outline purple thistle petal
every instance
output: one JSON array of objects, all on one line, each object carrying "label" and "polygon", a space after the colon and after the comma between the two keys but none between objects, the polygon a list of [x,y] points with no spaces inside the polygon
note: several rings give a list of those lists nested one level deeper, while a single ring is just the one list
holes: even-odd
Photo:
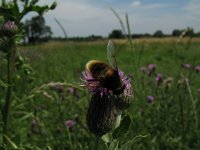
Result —
[{"label": "purple thistle petal", "polygon": [[200,72],[200,66],[197,66],[193,69],[197,72]]},{"label": "purple thistle petal", "polygon": [[147,72],[147,68],[145,67],[141,67],[140,70],[142,73],[146,73]]},{"label": "purple thistle petal", "polygon": [[[82,79],[84,83],[83,84],[87,89],[88,87],[89,92],[91,92],[93,94],[97,93],[98,92],[99,92],[101,96],[109,94],[113,93],[111,92],[113,91],[103,86],[98,82],[100,81],[95,80],[89,72],[85,71],[82,72],[83,78],[84,79]],[[119,73],[120,78],[124,84],[125,86],[124,92],[123,92],[124,94],[129,96],[133,96],[133,91],[131,83],[131,79],[129,77],[125,76],[124,72],[120,70],[118,70],[118,75]]]},{"label": "purple thistle petal", "polygon": [[198,88],[197,91],[200,95],[200,88]]},{"label": "purple thistle petal", "polygon": [[69,129],[74,127],[75,123],[75,121],[71,120],[66,120],[65,123],[66,127],[69,128]]},{"label": "purple thistle petal", "polygon": [[154,100],[154,96],[149,95],[148,97],[147,95],[147,101],[148,103],[152,103]]}]

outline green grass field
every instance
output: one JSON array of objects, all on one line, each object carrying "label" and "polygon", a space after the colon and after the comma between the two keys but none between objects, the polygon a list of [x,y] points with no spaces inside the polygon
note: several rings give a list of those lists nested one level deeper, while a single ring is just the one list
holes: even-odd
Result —
[{"label": "green grass field", "polygon": [[[175,39],[142,39],[133,41],[131,46],[128,41],[122,40],[114,40],[117,57],[118,67],[132,78],[132,84],[134,88],[134,100],[128,110],[132,118],[132,122],[128,132],[119,138],[122,150],[145,150],[149,149],[156,150],[171,150],[175,149],[184,150],[197,150],[200,146],[200,95],[197,91],[200,86],[200,72],[194,70],[194,67],[200,65],[200,43],[198,39],[185,39],[179,42]],[[82,150],[93,149],[95,140],[93,135],[87,130],[85,117],[90,97],[89,93],[83,88],[79,86],[81,83],[81,73],[85,68],[85,64],[90,60],[94,59],[107,61],[106,51],[107,39],[102,41],[84,42],[74,42],[68,41],[64,42],[51,42],[38,45],[19,47],[21,55],[28,58],[24,61],[29,64],[32,68],[30,75],[26,76],[23,71],[17,71],[16,83],[14,100],[11,111],[10,126],[9,124],[10,137],[15,144],[21,145],[27,149],[38,149],[36,148],[46,149],[50,147],[53,149],[67,149],[71,150],[82,149]],[[150,64],[156,64],[156,71],[150,76],[140,71],[140,67],[146,67]],[[52,82],[60,82],[64,84],[61,91],[52,87],[36,88]],[[0,61],[1,73],[0,71],[1,79],[5,81],[5,61]],[[69,119],[74,120],[75,124],[73,128],[68,129],[64,122]],[[163,74],[163,80],[158,87],[155,79],[158,73]],[[3,101],[5,94],[5,88],[2,87],[0,91],[0,99]],[[155,97],[153,103],[148,103],[146,99],[149,94]],[[181,64],[190,64],[192,68],[184,68]],[[69,93],[69,87],[73,88],[75,92]],[[32,92],[35,92],[33,97],[28,97]],[[101,141],[101,149],[104,149],[104,145]],[[164,81],[171,77],[171,82]]]}]

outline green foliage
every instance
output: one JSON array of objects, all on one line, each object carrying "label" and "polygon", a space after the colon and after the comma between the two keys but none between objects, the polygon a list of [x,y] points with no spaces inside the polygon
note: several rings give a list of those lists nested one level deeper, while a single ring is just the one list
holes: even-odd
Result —
[{"label": "green foliage", "polygon": [[[20,12],[16,0],[8,4],[4,2],[0,8],[1,15],[4,15],[2,19],[2,24],[9,20],[14,21],[21,27],[11,37],[5,36],[1,39],[11,42],[5,46],[5,51],[1,51],[0,71],[0,109],[1,107],[0,124],[5,128],[0,128],[1,137],[0,138],[0,149],[27,149],[32,150],[39,149],[67,149],[71,150],[82,149],[82,150],[93,149],[94,145],[94,138],[86,127],[85,115],[90,97],[79,85],[81,84],[80,76],[85,64],[89,60],[94,59],[106,61],[105,42],[54,42],[38,45],[22,47],[20,51],[21,55],[16,51],[16,47],[22,32],[20,21],[27,12],[36,11],[40,14],[55,7],[55,4],[49,7],[36,5],[39,0],[20,0],[24,4],[24,8]],[[122,115],[121,124],[111,133],[104,135],[98,143],[101,149],[109,148],[110,150],[119,149],[123,150],[170,149],[174,150],[191,149],[198,150],[200,145],[200,126],[199,122],[200,110],[200,94],[197,90],[200,84],[199,73],[194,67],[200,64],[199,42],[195,42],[190,39],[187,42],[174,40],[161,42],[138,42],[132,43],[131,38],[127,41],[116,41],[117,57],[118,65],[125,73],[133,77],[134,96],[134,102],[127,111],[129,113]],[[156,69],[149,74],[148,64],[156,64]],[[151,103],[146,100],[147,95],[153,95],[154,99]],[[158,83],[157,76],[158,72],[163,75],[163,80]],[[71,127],[67,123],[69,120],[74,123]],[[186,63],[190,63],[192,67],[184,67]],[[146,67],[146,71],[140,71],[140,67]],[[8,95],[4,100],[5,92]],[[126,18],[128,24],[128,15]],[[129,41],[130,45],[126,45]],[[130,28],[128,32],[130,35]],[[26,64],[28,61],[30,65]]]},{"label": "green foliage", "polygon": [[118,139],[122,138],[125,133],[127,133],[128,130],[130,126],[131,122],[131,116],[128,114],[127,114],[124,116],[123,117],[121,121],[120,126],[118,127],[114,130],[113,134],[112,134],[114,139]]},{"label": "green foliage", "polygon": [[24,22],[24,27],[25,31],[24,40],[27,40],[27,43],[33,43],[40,42],[44,41],[42,42],[49,40],[50,36],[51,38],[52,31],[51,33],[51,28],[45,24],[45,20],[43,16],[36,16],[32,18],[30,19],[32,20],[26,20],[25,24]]},{"label": "green foliage", "polygon": [[[12,125],[16,126],[15,121],[12,120],[14,115],[11,113],[15,112],[12,110],[13,106],[17,107],[22,105],[24,103],[17,101],[20,99],[17,95],[15,89],[17,89],[16,79],[21,76],[16,72],[22,68],[27,77],[30,73],[31,68],[27,65],[24,64],[23,58],[18,54],[17,47],[20,41],[23,30],[21,26],[21,21],[24,16],[30,12],[34,11],[41,15],[46,11],[50,10],[55,8],[55,3],[50,6],[40,6],[35,4],[39,1],[37,0],[30,0],[32,1],[27,0],[25,1],[21,0],[22,9],[18,8],[20,4],[15,0],[7,2],[3,1],[0,7],[0,51],[3,52],[3,57],[6,61],[5,65],[6,67],[5,76],[1,82],[1,87],[4,87],[5,98],[0,101],[1,118],[2,130],[2,139],[0,139],[0,142],[5,144],[1,147],[5,149],[10,148],[9,143],[13,149],[19,149],[16,145],[10,138],[11,133],[9,129]],[[24,116],[18,121],[22,121],[32,116],[32,113],[26,112]],[[15,138],[20,142],[19,134],[17,134]]]},{"label": "green foliage", "polygon": [[156,30],[158,31],[154,31],[156,32],[152,35],[155,37],[163,37],[164,35],[162,31],[160,30]]},{"label": "green foliage", "polygon": [[119,39],[124,37],[124,36],[121,30],[116,30],[118,29],[114,30],[109,34],[109,38],[114,38]]},{"label": "green foliage", "polygon": [[[135,97],[131,106],[128,110],[132,119],[128,132],[120,134],[120,142],[112,141],[112,135],[108,135],[106,140],[99,142],[103,150],[112,143],[114,148],[117,144],[119,149],[125,149],[129,150],[134,149],[198,149],[199,127],[196,131],[196,126],[192,103],[188,89],[184,82],[183,78],[188,78],[192,95],[195,101],[195,108],[200,117],[199,102],[200,95],[196,90],[200,85],[199,74],[192,69],[187,69],[180,66],[184,63],[189,63],[193,66],[200,65],[199,56],[200,43],[192,42],[188,51],[186,42],[144,42],[133,43],[136,50],[132,51],[127,45],[122,45],[115,43],[118,50],[117,59],[119,67],[127,74],[133,75],[134,78],[133,82]],[[78,85],[81,83],[80,76],[86,62],[95,58],[101,60],[106,61],[105,42],[52,42],[45,44],[22,47],[21,55],[29,58],[27,60],[33,68],[35,80],[27,85],[26,78],[21,78],[16,81],[20,88],[15,89],[16,94],[19,98],[14,102],[12,107],[13,121],[10,130],[12,136],[8,137],[19,147],[20,143],[25,148],[33,149],[37,147],[44,150],[48,145],[53,149],[57,148],[64,149],[90,149],[94,147],[94,138],[88,131],[86,127],[86,120],[85,116],[90,96],[86,94],[84,90],[74,87],[76,93],[70,94],[67,89],[72,85]],[[158,64],[155,73],[150,76],[140,71],[140,67],[147,66],[151,63]],[[157,73],[163,73],[164,80],[171,76],[174,80],[169,84],[168,89],[164,81],[158,87],[155,80]],[[76,122],[73,128],[68,130],[64,122],[69,119],[71,119]],[[61,85],[56,81],[60,81],[68,83],[61,86],[64,92],[52,88],[52,85]],[[147,95],[153,95],[156,99],[151,103],[147,103],[146,98]],[[4,96],[5,87],[1,87],[0,97]],[[37,120],[37,126],[32,126],[32,120]],[[2,78],[5,77],[4,70],[0,74]],[[49,83],[50,81],[55,83],[43,85],[45,83]],[[3,62],[0,67],[3,69]],[[142,57],[139,58],[142,52]]]},{"label": "green foliage", "polygon": [[36,12],[40,15],[41,15],[45,12],[46,12],[51,9],[55,9],[56,5],[56,2],[55,2],[50,6],[47,5],[43,6],[37,5],[38,0],[21,0],[21,5],[23,6],[23,10],[19,9],[19,5],[20,1],[18,4],[17,0],[13,0],[12,2],[6,3],[0,7],[0,12],[1,16],[3,16],[5,20],[7,20],[14,21],[18,26],[20,22],[25,15],[32,11]]}]

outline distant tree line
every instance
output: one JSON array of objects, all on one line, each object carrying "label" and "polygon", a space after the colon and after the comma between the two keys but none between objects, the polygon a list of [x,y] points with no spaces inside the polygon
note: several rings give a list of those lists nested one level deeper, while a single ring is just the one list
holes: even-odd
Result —
[{"label": "distant tree line", "polygon": [[[29,43],[27,44],[34,43],[39,43],[44,42],[50,40],[65,40],[84,41],[92,41],[97,40],[105,38],[104,37],[97,35],[92,35],[85,37],[73,37],[69,38],[65,37],[66,38],[58,37],[51,37],[52,35],[51,27],[46,25],[46,24],[45,20],[43,16],[34,16],[36,17],[32,17],[30,20],[26,20],[23,25],[25,30],[24,31],[24,43]],[[152,37],[156,37],[160,38],[165,37],[174,37],[185,36],[200,37],[200,32],[194,32],[193,28],[189,28],[189,27],[185,29],[174,29],[171,34],[164,34],[162,30],[158,30],[156,31],[152,34],[147,33],[141,34],[132,34],[131,37],[133,38]],[[108,34],[108,38],[109,38],[121,39],[126,37],[129,35],[124,34],[121,29],[114,29]]]},{"label": "distant tree line", "polygon": [[[189,27],[185,29],[174,29],[171,34],[164,34],[162,30],[158,30],[156,31],[152,34],[147,33],[143,34],[133,34],[131,35],[133,39],[134,38],[150,37],[159,37],[159,38],[163,37],[167,37],[171,36],[174,37],[185,36],[200,37],[200,32],[195,33],[193,29],[194,28],[189,28]],[[121,30],[117,29],[113,30],[109,35],[109,38],[115,38],[117,39],[126,37],[128,35],[123,34]]]}]

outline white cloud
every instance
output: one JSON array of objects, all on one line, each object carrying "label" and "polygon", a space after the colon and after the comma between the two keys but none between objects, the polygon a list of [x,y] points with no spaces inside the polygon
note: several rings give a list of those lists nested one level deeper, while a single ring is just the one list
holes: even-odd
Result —
[{"label": "white cloud", "polygon": [[167,5],[162,4],[158,3],[150,4],[142,4],[141,1],[137,0],[135,2],[134,0],[131,4],[131,5],[133,8],[146,9],[144,10],[151,9],[156,9],[166,7]]},{"label": "white cloud", "polygon": [[146,9],[155,9],[167,7],[166,5],[162,4],[148,4],[150,5],[145,5],[141,8]]},{"label": "white cloud", "polygon": [[138,1],[133,1],[131,4],[132,7],[136,8],[141,6],[141,2],[137,0]]}]

